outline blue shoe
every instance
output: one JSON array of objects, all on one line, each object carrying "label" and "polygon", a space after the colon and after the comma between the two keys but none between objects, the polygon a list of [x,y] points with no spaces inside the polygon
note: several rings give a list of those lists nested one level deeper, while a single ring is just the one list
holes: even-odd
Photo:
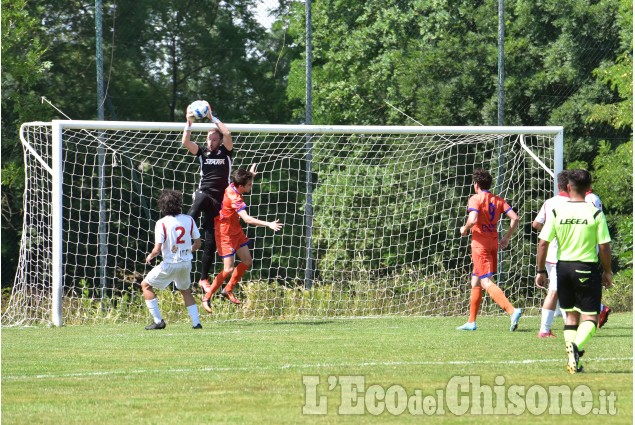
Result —
[{"label": "blue shoe", "polygon": [[516,308],[510,317],[511,317],[511,319],[510,332],[514,332],[517,329],[519,320],[522,314],[522,309],[520,309]]},{"label": "blue shoe", "polygon": [[468,322],[463,325],[456,328],[457,330],[474,331],[477,329],[476,322]]}]

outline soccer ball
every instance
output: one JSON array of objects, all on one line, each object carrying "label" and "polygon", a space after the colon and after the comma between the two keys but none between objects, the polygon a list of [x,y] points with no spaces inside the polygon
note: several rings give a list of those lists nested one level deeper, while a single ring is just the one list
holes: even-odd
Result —
[{"label": "soccer ball", "polygon": [[209,109],[207,103],[201,100],[193,101],[189,106],[189,110],[193,117],[197,119],[202,119],[207,117]]}]

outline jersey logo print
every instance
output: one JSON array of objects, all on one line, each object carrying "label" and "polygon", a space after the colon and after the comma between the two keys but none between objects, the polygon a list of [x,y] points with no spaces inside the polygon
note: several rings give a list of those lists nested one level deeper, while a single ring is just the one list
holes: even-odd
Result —
[{"label": "jersey logo print", "polygon": [[224,165],[225,163],[225,159],[206,159],[205,162],[206,165]]},{"label": "jersey logo print", "polygon": [[589,222],[585,219],[577,219],[569,218],[567,219],[561,219],[560,222],[561,225],[569,225],[576,224],[587,225],[588,223]]}]

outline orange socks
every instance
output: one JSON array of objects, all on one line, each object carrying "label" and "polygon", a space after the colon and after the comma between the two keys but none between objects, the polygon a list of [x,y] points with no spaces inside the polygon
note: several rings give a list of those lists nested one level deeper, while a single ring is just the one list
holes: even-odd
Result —
[{"label": "orange socks", "polygon": [[503,309],[510,315],[514,312],[514,308],[507,298],[504,293],[495,283],[489,286],[487,291],[490,297]]},{"label": "orange socks", "polygon": [[470,313],[468,322],[475,322],[478,313],[481,305],[483,296],[482,293],[482,287],[476,286],[477,287],[472,287],[470,301]]},{"label": "orange socks", "polygon": [[239,263],[235,268],[231,276],[231,278],[228,284],[225,289],[228,293],[229,292],[233,290],[233,288],[242,277],[249,268],[249,266],[248,266],[243,263]]},{"label": "orange socks", "polygon": [[218,290],[225,280],[230,274],[226,272],[223,270],[218,274],[214,280],[212,285],[211,286],[211,294],[213,294]]}]

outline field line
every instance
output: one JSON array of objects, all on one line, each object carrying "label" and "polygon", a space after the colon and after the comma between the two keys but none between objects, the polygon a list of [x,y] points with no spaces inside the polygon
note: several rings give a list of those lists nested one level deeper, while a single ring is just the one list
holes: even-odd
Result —
[{"label": "field line", "polygon": [[[349,367],[403,366],[410,366],[477,365],[517,365],[543,363],[565,363],[566,359],[558,358],[556,359],[535,359],[513,360],[467,360],[445,361],[420,361],[378,362],[342,363],[307,363],[244,367],[212,367],[190,368],[142,369],[130,369],[107,371],[83,372],[55,374],[20,375],[2,375],[2,382],[36,380],[78,378],[140,374],[159,373],[157,374],[174,373],[225,372],[264,372],[280,370],[305,369],[315,369]],[[611,357],[609,358],[589,358],[589,360],[600,362],[625,361],[632,361],[634,357]]]}]

